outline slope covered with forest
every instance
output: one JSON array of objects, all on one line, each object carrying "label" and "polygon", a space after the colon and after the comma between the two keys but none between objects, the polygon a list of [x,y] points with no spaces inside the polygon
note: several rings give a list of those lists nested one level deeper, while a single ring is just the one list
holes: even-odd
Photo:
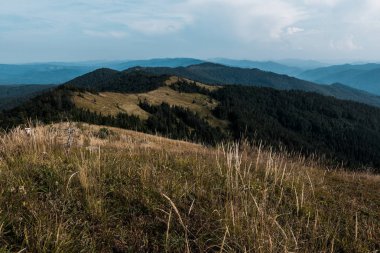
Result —
[{"label": "slope covered with forest", "polygon": [[10,109],[19,105],[31,98],[43,92],[53,88],[55,86],[53,85],[0,85],[0,111],[4,109]]}]

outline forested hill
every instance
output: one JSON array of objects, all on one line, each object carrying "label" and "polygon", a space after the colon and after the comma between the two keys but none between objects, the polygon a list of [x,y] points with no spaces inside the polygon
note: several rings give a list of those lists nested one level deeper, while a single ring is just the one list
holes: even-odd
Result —
[{"label": "forested hill", "polygon": [[[355,102],[344,101],[314,93],[308,93],[300,91],[284,91],[267,88],[229,85],[217,87],[209,86],[184,79],[170,77],[157,76],[140,71],[134,72],[114,72],[103,69],[75,80],[37,97],[18,107],[0,114],[0,127],[7,129],[24,123],[31,119],[38,119],[46,123],[66,120],[79,121],[136,130],[149,133],[158,133],[174,139],[186,139],[213,145],[222,141],[246,138],[252,141],[260,141],[275,148],[282,146],[289,151],[301,152],[307,155],[314,153],[320,156],[324,155],[331,161],[345,164],[354,169],[361,167],[371,167],[380,173],[380,109]],[[114,79],[106,77],[109,73],[120,77]],[[111,109],[115,109],[117,113],[112,113]],[[122,79],[123,86],[119,85]]]},{"label": "forested hill", "polygon": [[56,87],[53,85],[0,85],[0,111],[4,109],[10,109],[19,105],[23,103],[29,99],[43,92],[53,88]]},{"label": "forested hill", "polygon": [[117,71],[112,69],[102,68],[76,78],[64,84],[64,86],[68,86],[100,92],[103,91],[126,92],[142,92],[146,91],[153,90],[165,84],[163,83],[170,77],[167,75],[156,75],[148,73],[142,71],[124,72]]},{"label": "forested hill", "polygon": [[240,68],[236,67],[230,67],[218,64],[210,63],[201,63],[203,64],[193,65],[187,67],[167,68],[169,67],[146,68],[140,68],[140,67],[131,69],[128,71],[134,71],[137,69],[160,75],[166,74],[180,76],[205,83],[231,85],[235,84],[262,87],[266,87],[283,90],[298,90],[310,92],[315,92],[327,96],[332,96],[341,99],[354,101],[380,107],[380,97],[361,90],[355,89],[342,84],[336,85],[321,85],[284,75],[277,74],[272,72],[268,72],[257,69]]}]

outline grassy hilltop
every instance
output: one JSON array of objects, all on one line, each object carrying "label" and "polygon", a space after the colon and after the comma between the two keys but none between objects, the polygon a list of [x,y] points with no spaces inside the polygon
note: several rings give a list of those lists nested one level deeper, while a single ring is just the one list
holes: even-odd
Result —
[{"label": "grassy hilltop", "polygon": [[[106,128],[77,123],[38,126],[29,137],[19,127],[0,137],[0,252],[338,252],[376,252],[380,247],[380,176],[371,174],[347,172],[343,170],[327,170],[322,161],[306,159],[299,155],[282,152],[273,152],[261,146],[250,146],[244,143],[232,143],[209,148],[196,144],[114,128]],[[68,127],[76,130],[68,135]]]}]

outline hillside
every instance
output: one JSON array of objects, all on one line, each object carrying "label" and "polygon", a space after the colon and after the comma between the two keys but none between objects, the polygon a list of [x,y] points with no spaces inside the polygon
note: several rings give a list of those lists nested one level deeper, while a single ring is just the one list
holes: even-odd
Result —
[{"label": "hillside", "polygon": [[187,108],[196,113],[202,118],[207,118],[208,123],[213,126],[226,126],[225,122],[218,119],[212,115],[212,111],[217,107],[218,103],[216,100],[212,99],[205,95],[197,93],[184,93],[174,90],[170,86],[165,86],[149,92],[128,94],[115,92],[103,92],[96,94],[89,92],[82,93],[80,92],[73,97],[74,104],[79,108],[88,109],[92,112],[101,113],[104,115],[111,115],[115,116],[120,113],[126,113],[130,115],[135,115],[142,119],[147,120],[150,114],[141,108],[139,104],[143,101],[153,105],[158,106],[164,103],[176,106]]},{"label": "hillside", "polygon": [[78,123],[35,126],[29,137],[20,127],[0,136],[0,252],[245,252],[376,252],[380,247],[380,227],[379,176],[363,173],[350,173],[343,170],[327,171],[321,162],[306,160],[301,156],[290,156],[283,152],[276,152],[243,143],[231,143],[212,148],[114,128],[105,128]]},{"label": "hillside", "polygon": [[146,73],[141,71],[125,72],[120,72],[112,69],[102,68],[82,76],[76,78],[70,81],[65,83],[65,86],[69,86],[98,92],[105,91],[111,91],[128,93],[137,92],[143,92],[153,90],[160,87],[164,85],[164,82],[170,77],[167,75],[155,75]]},{"label": "hillside", "polygon": [[23,103],[29,99],[35,96],[36,96],[44,91],[51,89],[55,86],[52,85],[0,85],[0,111],[4,109],[10,109],[19,105]]},{"label": "hillside", "polygon": [[[248,69],[232,67],[216,64],[204,63],[187,67],[171,68],[142,68],[142,70],[159,75],[172,75],[184,77],[201,82],[210,84],[229,85],[235,84],[262,87],[266,87],[283,90],[298,90],[310,92],[315,92],[327,96],[332,96],[340,99],[356,101],[374,106],[380,107],[380,97],[369,93],[340,84],[338,88],[333,85],[320,85],[307,81],[302,80],[284,75],[274,74],[276,73],[262,71],[258,69]],[[131,70],[132,71],[136,70],[136,68]]]},{"label": "hillside", "polygon": [[[342,163],[354,170],[367,169],[380,170],[380,109],[353,102],[343,101],[313,93],[297,91],[281,91],[268,88],[241,86],[210,86],[183,78],[153,75],[142,71],[122,72],[101,69],[73,80],[14,109],[3,112],[0,116],[0,126],[8,129],[28,121],[38,119],[46,123],[55,122],[68,119],[135,130],[148,133],[156,133],[176,139],[188,140],[213,145],[223,142],[245,138],[252,142],[261,141],[263,145],[279,149],[286,149],[291,152],[300,152],[308,156],[316,155],[323,156],[334,165]],[[115,79],[115,84],[109,81]],[[94,86],[88,86],[92,81]],[[103,75],[108,76],[102,80]]]},{"label": "hillside", "polygon": [[318,83],[326,84],[337,83],[342,83],[350,86],[354,88],[364,90],[371,93],[375,94],[380,95],[380,64],[375,64],[353,65],[348,64],[344,65],[339,65],[315,69],[306,71],[297,76],[300,78]]}]

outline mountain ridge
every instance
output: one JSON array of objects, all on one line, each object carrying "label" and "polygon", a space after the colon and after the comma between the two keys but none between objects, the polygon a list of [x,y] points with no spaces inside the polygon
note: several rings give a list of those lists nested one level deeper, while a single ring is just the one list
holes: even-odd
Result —
[{"label": "mountain ridge", "polygon": [[[64,119],[136,130],[149,133],[158,133],[174,139],[190,140],[212,145],[225,141],[238,140],[245,137],[251,141],[259,141],[274,148],[284,147],[291,152],[301,152],[305,155],[317,154],[324,155],[333,163],[343,163],[354,169],[371,168],[377,171],[380,166],[380,109],[359,103],[340,100],[315,93],[291,90],[277,90],[270,88],[233,85],[211,86],[187,79],[165,75],[155,75],[141,71],[116,72],[102,69],[97,72],[88,74],[41,95],[18,107],[0,114],[0,126],[6,130],[24,123],[31,119],[38,119],[46,123],[58,122]],[[100,80],[98,84],[89,88],[87,84],[92,82],[93,76],[106,73],[115,75],[124,79],[106,77],[104,81]],[[141,111],[145,116],[136,113]],[[122,79],[123,85],[118,85]],[[364,142],[368,145],[359,145]]]},{"label": "mountain ridge", "polygon": [[[310,82],[324,84],[341,83],[347,86],[360,90],[375,94],[380,95],[379,78],[380,80],[380,69],[375,70],[379,64],[372,63],[359,65],[351,64],[340,65],[325,67],[325,64],[311,61],[290,60],[266,61],[237,60],[220,58],[207,60],[201,60],[193,58],[155,58],[146,60],[95,61],[71,63],[59,62],[43,63],[21,64],[0,64],[0,85],[11,85],[16,84],[20,85],[33,84],[62,84],[82,75],[100,68],[109,68],[121,71],[139,66],[142,67],[168,67],[172,68],[181,67],[188,67],[192,65],[208,62],[223,63],[231,67],[254,68],[279,74],[285,74],[289,76],[300,78]],[[333,95],[339,97],[338,94],[331,94],[323,88],[318,88],[319,92],[324,89],[324,95]],[[331,69],[331,73],[319,74],[317,72],[324,72],[328,69]],[[202,81],[215,81],[211,77]],[[310,90],[310,86],[306,91],[315,91],[316,87]],[[360,101],[365,102],[366,98]],[[299,82],[294,80],[291,82]]]},{"label": "mountain ridge", "polygon": [[299,78],[323,84],[328,84],[338,82],[343,83],[351,87],[363,90],[370,92],[374,94],[380,95],[380,64],[371,63],[371,64],[354,65],[352,64],[337,65],[309,70],[297,75]]},{"label": "mountain ridge", "polygon": [[249,68],[253,68],[260,69],[260,70],[273,72],[279,74],[285,74],[291,76],[295,76],[301,73],[307,69],[309,68],[303,68],[290,66],[286,65],[273,61],[261,61],[241,60],[237,60],[222,58],[217,58],[215,59],[208,60],[211,62],[220,64],[232,67]]}]

